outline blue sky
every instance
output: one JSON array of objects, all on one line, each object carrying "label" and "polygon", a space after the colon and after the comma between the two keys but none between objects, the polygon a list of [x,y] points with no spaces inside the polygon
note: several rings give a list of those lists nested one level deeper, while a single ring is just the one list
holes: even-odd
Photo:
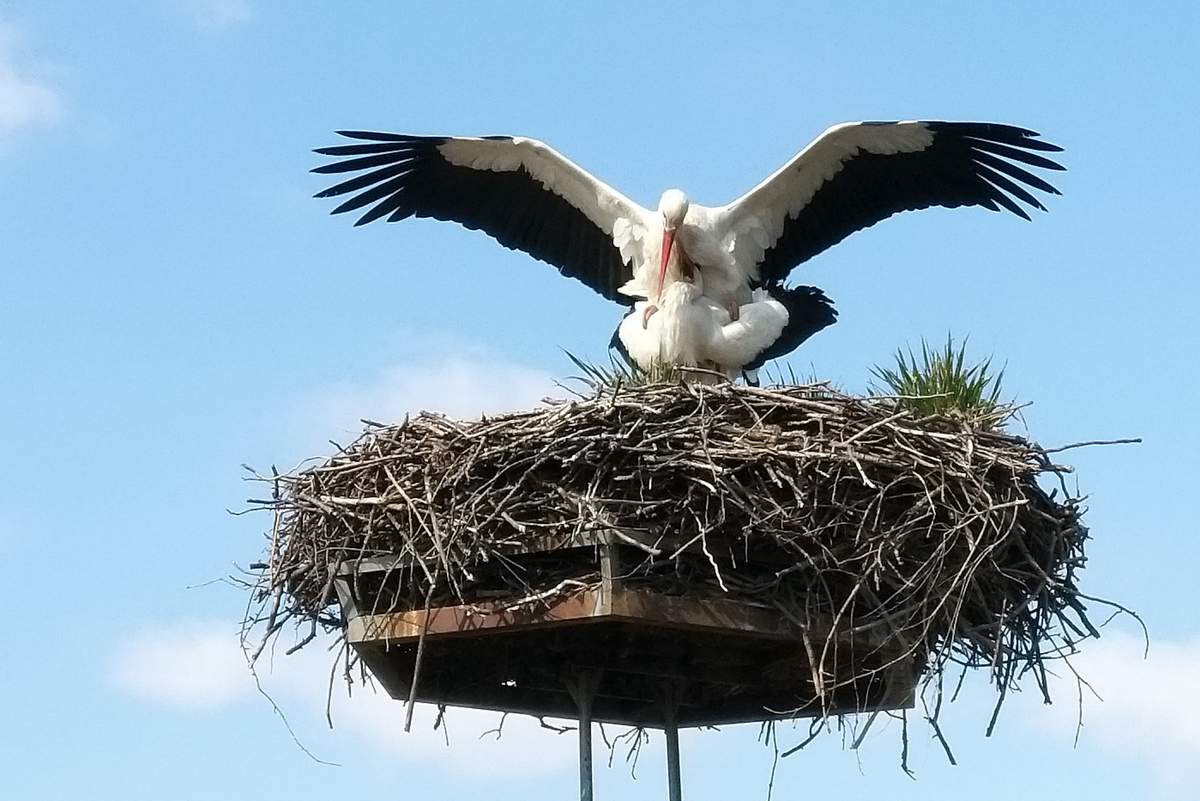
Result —
[{"label": "blue sky", "polygon": [[[106,4],[12,1],[0,8],[0,425],[9,456],[0,467],[0,561],[10,582],[0,774],[3,798],[235,799],[402,793],[437,798],[485,791],[499,800],[572,797],[573,743],[512,720],[498,744],[476,738],[494,719],[464,712],[450,716],[453,750],[427,729],[400,736],[401,706],[369,696],[338,702],[333,732],[324,727],[325,653],[276,660],[267,684],[305,744],[334,768],[305,757],[245,675],[233,638],[244,598],[213,580],[257,556],[267,520],[226,514],[259,490],[243,482],[240,464],[288,466],[353,436],[357,421],[432,406],[465,415],[532,404],[570,369],[559,348],[600,358],[619,311],[574,282],[477,234],[427,220],[355,229],[311,197],[326,181],[306,173],[336,128],[538,136],[646,205],[672,185],[704,203],[722,203],[754,184],[831,123],[862,118],[986,119],[1031,126],[1066,147],[1062,192],[1033,223],[972,209],[904,215],[850,238],[796,275],[826,289],[842,319],[803,347],[790,363],[856,391],[900,343],[969,332],[973,350],[1007,362],[1007,388],[1026,401],[1029,430],[1046,444],[1141,435],[1144,445],[1074,452],[1094,536],[1084,588],[1137,607],[1153,631],[1148,662],[1123,622],[1079,659],[1107,702],[1088,704],[1080,744],[1073,749],[1073,689],[1050,710],[1019,696],[986,741],[987,691],[973,686],[947,724],[960,766],[949,767],[923,728],[912,729],[916,783],[899,772],[897,726],[880,727],[853,753],[834,734],[781,764],[776,798],[831,790],[854,797],[1008,799],[1015,784],[1064,799],[1187,798],[1200,775],[1200,627],[1194,616],[1196,429],[1196,199],[1200,12],[1190,3],[1105,8],[1027,3],[791,6],[610,3],[588,12],[563,4],[432,5],[387,11],[380,5],[177,0]],[[690,799],[764,796],[771,757],[746,729],[685,738],[685,789]],[[600,773],[600,797],[663,798],[661,752],[648,750],[633,782],[623,764]]]}]

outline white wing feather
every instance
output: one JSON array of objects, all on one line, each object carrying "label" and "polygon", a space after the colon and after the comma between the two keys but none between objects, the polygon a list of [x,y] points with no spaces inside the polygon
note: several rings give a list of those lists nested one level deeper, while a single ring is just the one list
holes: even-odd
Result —
[{"label": "white wing feather", "polygon": [[811,200],[820,187],[840,172],[848,161],[861,152],[883,155],[924,150],[933,142],[934,134],[923,122],[909,121],[886,125],[874,125],[857,122],[845,123],[831,127],[765,180],[731,203],[713,210],[717,235],[738,266],[751,279],[758,280],[756,267],[766,252],[781,236],[787,219],[796,217]]},{"label": "white wing feather", "polygon": [[[708,358],[729,369],[739,370],[754,359],[778,339],[788,321],[788,312],[781,303],[772,299],[741,305],[738,320],[714,327],[708,340],[707,352]],[[729,315],[722,309],[713,304],[727,320]]]}]

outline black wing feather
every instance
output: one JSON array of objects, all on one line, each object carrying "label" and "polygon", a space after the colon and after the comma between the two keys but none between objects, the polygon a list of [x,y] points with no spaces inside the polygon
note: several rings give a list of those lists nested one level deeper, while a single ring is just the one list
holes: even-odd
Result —
[{"label": "black wing feather", "polygon": [[987,152],[1016,161],[1045,169],[1060,171],[1066,170],[1062,165],[1047,158],[1015,147],[994,142],[988,142],[983,140],[973,139],[971,143],[975,149]]},{"label": "black wing feather", "polygon": [[981,166],[979,170],[981,177],[1036,209],[1042,211],[1046,210],[1045,206],[1038,199],[1022,186],[988,167]]},{"label": "black wing feather", "polygon": [[403,149],[405,144],[394,142],[385,142],[383,143],[332,146],[314,149],[314,152],[322,155],[337,156],[350,156],[386,152]]},{"label": "black wing feather", "polygon": [[[523,251],[556,267],[564,275],[579,280],[606,298],[628,305],[628,300],[616,290],[632,277],[610,235],[593,223],[584,213],[534,179],[524,167],[511,171],[497,171],[454,165],[445,159],[438,148],[449,139],[363,131],[338,131],[342,136],[377,143],[334,146],[315,150],[318,154],[347,158],[314,168],[313,173],[328,174],[368,171],[317,193],[319,199],[357,192],[331,212],[335,214],[371,207],[355,222],[359,226],[384,217],[391,223],[414,216],[457,222],[470,229],[483,230],[507,248]],[[510,137],[485,137],[492,140],[506,140]]]},{"label": "black wing feather", "polygon": [[411,169],[411,165],[407,161],[388,165],[352,178],[320,192],[317,197],[322,198],[333,197],[357,191],[380,183]]},{"label": "black wing feather", "polygon": [[[860,151],[816,191],[807,205],[785,221],[781,235],[765,253],[759,267],[763,284],[776,291],[793,268],[860,230],[900,212],[939,206],[943,207],[978,206],[997,212],[1001,207],[1028,220],[1029,216],[1018,200],[1037,210],[1046,209],[1024,186],[1052,194],[1061,194],[1052,184],[1012,162],[1050,170],[1064,170],[1061,164],[1028,151],[1059,152],[1063,148],[1040,140],[1036,132],[1014,126],[992,123],[933,122],[924,123],[935,135],[926,149],[912,153],[876,154]],[[879,122],[871,125],[892,125],[897,123]]]},{"label": "black wing feather", "polygon": [[778,287],[771,290],[770,295],[788,310],[788,322],[777,340],[742,369],[745,371],[758,369],[768,361],[782,357],[793,351],[814,334],[836,322],[837,314],[830,299],[817,287],[799,285],[791,288]]}]

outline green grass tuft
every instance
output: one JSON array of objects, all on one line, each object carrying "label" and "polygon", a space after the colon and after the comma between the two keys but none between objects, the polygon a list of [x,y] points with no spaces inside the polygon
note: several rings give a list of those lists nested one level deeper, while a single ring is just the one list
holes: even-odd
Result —
[{"label": "green grass tuft", "polygon": [[944,348],[931,348],[923,338],[919,357],[909,348],[907,354],[901,349],[897,349],[895,368],[876,366],[871,371],[883,386],[871,388],[877,393],[897,396],[897,404],[921,416],[937,414],[964,417],[973,421],[998,424],[997,413],[1003,411],[1000,395],[1004,370],[992,373],[992,358],[970,365],[966,361],[966,341],[956,348],[952,337],[948,336]]},{"label": "green grass tuft", "polygon": [[645,370],[636,365],[617,358],[610,353],[608,365],[598,364],[579,358],[568,351],[564,351],[573,364],[581,371],[581,375],[570,376],[569,380],[581,383],[593,393],[613,390],[620,387],[643,386],[662,384],[679,384],[684,376],[679,369],[669,365],[657,364],[650,370]]}]

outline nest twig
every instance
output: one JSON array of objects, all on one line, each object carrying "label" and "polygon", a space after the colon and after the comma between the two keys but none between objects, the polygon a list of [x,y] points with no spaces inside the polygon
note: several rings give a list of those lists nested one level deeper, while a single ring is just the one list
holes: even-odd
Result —
[{"label": "nest twig", "polygon": [[[940,708],[943,673],[951,665],[986,669],[997,692],[997,709],[1020,678],[1029,673],[1048,700],[1047,661],[1071,653],[1079,639],[1097,635],[1075,581],[1085,560],[1081,502],[1061,479],[1067,471],[1034,443],[999,430],[997,415],[981,422],[939,417],[916,419],[893,399],[850,397],[821,384],[769,389],[731,386],[657,386],[625,388],[588,399],[466,423],[427,413],[392,426],[372,426],[359,440],[318,466],[261,478],[271,484],[274,526],[247,626],[267,644],[288,622],[305,625],[304,643],[321,625],[335,630],[341,625],[332,588],[336,571],[367,557],[401,555],[404,573],[384,603],[392,609],[501,600],[514,606],[548,601],[596,582],[567,563],[506,572],[506,552],[531,540],[565,543],[585,532],[606,531],[645,552],[639,579],[669,592],[739,598],[773,607],[795,621],[827,620],[893,638],[935,689],[934,721]],[[828,694],[834,632],[828,642],[807,643],[817,692]],[[501,588],[480,578],[482,571],[501,575]],[[1051,493],[1038,483],[1047,476],[1059,485]]]}]

